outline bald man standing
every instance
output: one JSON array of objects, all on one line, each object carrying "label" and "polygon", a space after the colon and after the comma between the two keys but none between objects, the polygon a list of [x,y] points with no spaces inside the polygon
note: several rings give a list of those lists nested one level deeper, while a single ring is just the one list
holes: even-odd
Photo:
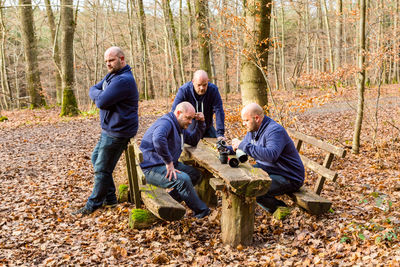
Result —
[{"label": "bald man standing", "polygon": [[[204,118],[202,114],[196,114],[193,106],[188,102],[181,102],[176,106],[175,111],[167,114],[158,119],[146,132],[143,137],[141,142],[140,149],[143,155],[143,161],[140,165],[146,178],[147,183],[163,188],[173,188],[170,194],[177,202],[184,201],[189,208],[193,210],[195,218],[202,218],[208,215],[210,211],[206,205],[198,196],[194,188],[201,180],[201,173],[193,167],[184,164],[178,161],[183,149],[184,143],[194,146],[199,142],[205,127]],[[187,131],[187,129],[192,123],[194,118],[197,122],[197,127],[192,131]]]},{"label": "bald man standing", "polygon": [[296,191],[303,185],[305,172],[303,164],[291,138],[288,135],[284,127],[265,115],[262,107],[255,103],[252,103],[245,106],[242,110],[241,115],[243,123],[246,127],[248,132],[242,141],[235,139],[232,142],[232,149],[241,149],[256,160],[254,167],[260,168],[267,172],[272,180],[269,190],[265,195],[257,197],[256,200],[259,205],[271,213],[275,212],[278,206],[287,206],[284,202],[275,198],[275,196],[291,193]]},{"label": "bald man standing", "polygon": [[103,206],[107,206],[112,207],[117,205],[117,200],[115,192],[115,186],[112,175],[114,169],[122,153],[126,147],[130,139],[135,136],[138,130],[138,104],[139,96],[135,80],[131,71],[131,67],[126,64],[123,51],[118,47],[111,47],[105,51],[104,57],[108,73],[99,83],[90,88],[89,95],[96,105],[100,110],[100,121],[102,130],[100,138],[92,154],[92,162],[95,174],[94,185],[92,193],[88,199],[86,205],[72,214],[79,214],[86,215],[90,214],[97,209]]},{"label": "bald man standing", "polygon": [[[184,101],[190,102],[194,107],[196,111],[196,114],[202,113],[204,115],[206,127],[203,137],[211,137],[221,139],[225,139],[224,136],[225,131],[224,124],[225,117],[222,100],[218,88],[215,84],[209,82],[208,74],[203,70],[198,70],[194,73],[192,81],[186,83],[180,87],[173,103],[172,108],[173,112],[178,104]],[[216,118],[216,130],[213,125],[213,116],[215,112]],[[189,131],[196,127],[194,122],[189,128]]]}]

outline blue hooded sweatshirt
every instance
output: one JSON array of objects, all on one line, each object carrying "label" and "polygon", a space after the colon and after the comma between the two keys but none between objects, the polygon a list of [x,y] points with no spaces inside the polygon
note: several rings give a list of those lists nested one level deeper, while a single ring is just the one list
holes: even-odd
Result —
[{"label": "blue hooded sweatshirt", "polygon": [[242,150],[256,160],[263,170],[270,174],[276,174],[281,175],[302,185],[304,181],[305,173],[303,164],[293,142],[283,127],[265,115],[258,131],[254,132],[248,132],[238,148]]},{"label": "blue hooded sweatshirt", "polygon": [[96,105],[100,110],[100,121],[102,130],[110,136],[130,138],[136,135],[138,128],[138,104],[139,96],[135,81],[129,65],[127,65],[115,73],[109,73],[97,84],[91,87],[89,93],[90,98],[94,101]]},{"label": "blue hooded sweatshirt", "polygon": [[[199,95],[195,92],[194,87],[192,81],[186,83],[180,87],[174,101],[172,105],[172,111],[174,111],[177,105],[182,102],[186,101],[191,103],[195,108],[196,112],[203,112],[205,118],[206,130],[213,126],[213,115],[215,112],[216,118],[216,127],[217,137],[224,136],[225,131],[224,124],[225,117],[222,100],[219,92],[217,86],[209,82],[205,95]],[[192,129],[193,125],[190,129]]]},{"label": "blue hooded sweatshirt", "polygon": [[182,152],[184,143],[188,144],[192,146],[196,146],[200,139],[205,128],[205,123],[200,121],[199,120],[198,127],[193,130],[195,131],[189,131],[181,128],[174,113],[170,112],[160,118],[147,130],[142,139],[140,149],[143,155],[143,161],[140,165],[142,169],[144,169],[160,165],[164,165],[170,163],[170,162],[177,163]]}]

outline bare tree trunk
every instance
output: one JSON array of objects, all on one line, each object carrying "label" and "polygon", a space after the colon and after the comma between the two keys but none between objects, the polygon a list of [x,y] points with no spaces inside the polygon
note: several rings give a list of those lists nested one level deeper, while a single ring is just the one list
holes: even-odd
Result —
[{"label": "bare tree trunk", "polygon": [[[176,70],[175,66],[179,64],[177,59],[178,58],[173,56],[173,51],[171,46],[171,42],[176,41],[176,38],[171,37],[172,33],[171,19],[170,15],[169,0],[163,0],[163,6],[164,22],[165,36],[167,40],[168,48],[166,52],[169,56],[171,64],[170,65],[172,70],[174,83],[175,87],[172,90],[174,94],[179,87],[179,86],[180,80],[179,82],[178,76],[179,76]],[[177,63],[175,65],[174,61],[174,57]],[[172,12],[171,15],[172,17]]]},{"label": "bare tree trunk", "polygon": [[335,50],[336,50],[335,57],[335,69],[336,69],[341,66],[342,57],[343,37],[343,5],[342,0],[336,0],[336,4],[337,8],[336,13],[336,36],[335,34],[336,39],[336,43]]},{"label": "bare tree trunk", "polygon": [[310,37],[310,20],[309,5],[308,0],[306,0],[305,7],[305,22],[306,40],[306,73],[310,73],[311,64],[310,61],[310,48],[311,44]]},{"label": "bare tree trunk", "polygon": [[34,33],[34,24],[33,15],[32,4],[31,0],[19,0],[19,4],[20,16],[22,28],[22,37],[24,45],[25,56],[26,62],[26,72],[27,86],[30,97],[31,104],[31,108],[37,108],[46,105],[45,99],[43,94],[38,65],[37,56],[37,50],[36,39]]},{"label": "bare tree trunk", "polygon": [[328,40],[328,49],[329,57],[330,71],[333,72],[334,70],[334,64],[332,46],[331,35],[330,30],[330,26],[328,16],[328,11],[326,3],[326,0],[321,0],[321,9],[322,7],[324,11],[322,12],[323,14],[326,30],[326,32]]},{"label": "bare tree trunk", "polygon": [[58,27],[56,27],[55,19],[54,16],[52,8],[50,2],[50,0],[45,0],[46,9],[48,20],[50,30],[52,39],[52,44],[53,58],[55,66],[54,74],[56,85],[56,101],[57,105],[61,105],[62,99],[62,94],[61,73],[60,75],[61,69],[61,61],[59,49],[58,32]]},{"label": "bare tree trunk", "polygon": [[[221,54],[222,60],[221,58],[222,64],[222,78],[223,82],[225,99],[227,100],[228,99],[228,95],[230,92],[230,86],[228,72],[228,60],[229,62],[228,55],[227,46],[223,44]],[[226,14],[227,13],[223,12],[220,15],[221,19],[220,24],[220,32],[224,31],[226,28]],[[226,5],[226,0],[222,0],[222,1],[221,5],[223,9]]]},{"label": "bare tree trunk", "polygon": [[184,65],[183,64],[183,33],[182,26],[183,28],[182,7],[182,0],[179,0],[179,23],[178,27],[179,31],[178,46],[180,58],[179,59],[180,67],[181,71],[182,83],[183,83],[186,81]]},{"label": "bare tree trunk", "polygon": [[188,16],[188,29],[189,47],[189,67],[190,79],[193,75],[193,67],[194,69],[193,62],[194,64],[193,55],[193,32],[193,28],[192,30],[193,24],[192,15],[191,0],[187,0]]},{"label": "bare tree trunk", "polygon": [[354,129],[352,149],[352,153],[358,154],[360,145],[360,138],[363,118],[364,108],[364,102],[365,80],[365,69],[364,65],[365,61],[365,55],[366,49],[365,51],[366,38],[365,34],[366,16],[366,0],[360,0],[360,21],[359,28],[358,59],[358,65],[359,71],[357,75],[357,81],[356,79],[358,94],[357,114]]},{"label": "bare tree trunk", "polygon": [[270,30],[270,19],[272,0],[248,0],[245,7],[246,33],[244,39],[244,47],[245,53],[242,59],[241,72],[242,102],[244,105],[252,102],[255,102],[262,106],[267,105],[268,103],[268,94],[267,81],[264,76],[267,70],[268,56],[268,41]]},{"label": "bare tree trunk", "polygon": [[198,34],[197,38],[199,46],[199,50],[200,68],[206,71],[210,75],[212,74],[210,58],[210,45],[209,34],[207,28],[208,0],[196,0],[195,5],[196,21],[198,30]]},{"label": "bare tree trunk", "polygon": [[73,0],[61,0],[61,10],[62,30],[61,53],[62,79],[63,95],[62,108],[60,116],[74,116],[79,114],[79,112],[74,91],[74,52],[73,45],[75,26],[73,7]]},{"label": "bare tree trunk", "polygon": [[183,79],[184,75],[182,56],[179,49],[179,44],[176,32],[175,25],[171,8],[169,0],[163,0],[165,6],[164,7],[164,11],[166,12],[165,16],[167,16],[169,29],[168,29],[170,33],[169,37],[170,41],[174,44],[175,51],[174,52],[176,62],[180,69],[179,76],[177,76],[179,83],[183,83]]},{"label": "bare tree trunk", "polygon": [[151,75],[151,71],[149,68],[149,56],[147,50],[147,46],[146,23],[146,19],[143,4],[143,0],[138,0],[138,10],[139,24],[140,40],[143,59],[142,62],[145,84],[145,99],[153,99],[154,97],[154,87],[152,83]]},{"label": "bare tree trunk", "polygon": [[281,81],[282,87],[285,91],[287,89],[285,79],[286,73],[285,50],[285,29],[284,27],[285,23],[285,19],[284,6],[282,1],[281,6],[281,32],[282,30],[281,37],[281,62],[280,60],[281,66]]},{"label": "bare tree trunk", "polygon": [[2,96],[3,102],[0,101],[1,107],[3,109],[9,109],[12,105],[12,101],[11,103],[12,97],[11,90],[10,90],[7,72],[7,64],[5,55],[6,51],[6,42],[5,44],[7,32],[4,19],[3,12],[3,1],[0,1],[0,33],[1,37],[0,50],[0,76],[2,91]]},{"label": "bare tree trunk", "polygon": [[273,26],[272,25],[273,33],[273,38],[274,42],[273,51],[273,66],[274,72],[275,86],[275,90],[278,90],[280,86],[279,85],[279,73],[277,61],[278,57],[279,49],[278,39],[279,39],[277,27],[277,14],[275,5],[274,4],[272,8]]}]

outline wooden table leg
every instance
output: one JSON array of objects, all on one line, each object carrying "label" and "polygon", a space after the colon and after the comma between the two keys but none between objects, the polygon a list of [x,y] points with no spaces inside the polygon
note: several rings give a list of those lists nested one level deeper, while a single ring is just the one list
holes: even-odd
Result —
[{"label": "wooden table leg", "polygon": [[214,178],[212,174],[206,170],[202,168],[200,169],[199,167],[199,169],[202,173],[202,181],[196,186],[197,192],[200,198],[204,201],[207,206],[212,207],[216,207],[218,199],[215,191],[210,185],[210,178]]},{"label": "wooden table leg", "polygon": [[255,197],[245,201],[245,199],[231,192],[225,193],[224,191],[222,194],[222,204],[221,227],[222,240],[224,244],[228,244],[235,248],[239,244],[245,245],[249,245],[252,243],[254,228]]}]

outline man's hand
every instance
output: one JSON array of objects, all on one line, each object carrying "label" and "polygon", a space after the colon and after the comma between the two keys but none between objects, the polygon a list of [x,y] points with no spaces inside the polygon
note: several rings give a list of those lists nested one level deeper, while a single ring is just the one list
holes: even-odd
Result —
[{"label": "man's hand", "polygon": [[232,141],[232,147],[235,152],[237,150],[239,145],[240,145],[241,142],[242,141],[236,138],[235,137]]},{"label": "man's hand", "polygon": [[167,173],[165,177],[169,179],[169,181],[171,181],[173,177],[175,181],[177,179],[176,177],[176,173],[180,173],[182,172],[174,168],[174,166],[173,162],[169,162],[171,163],[166,164]]},{"label": "man's hand", "polygon": [[204,114],[201,112],[197,112],[195,115],[195,120],[201,121],[205,121]]}]

